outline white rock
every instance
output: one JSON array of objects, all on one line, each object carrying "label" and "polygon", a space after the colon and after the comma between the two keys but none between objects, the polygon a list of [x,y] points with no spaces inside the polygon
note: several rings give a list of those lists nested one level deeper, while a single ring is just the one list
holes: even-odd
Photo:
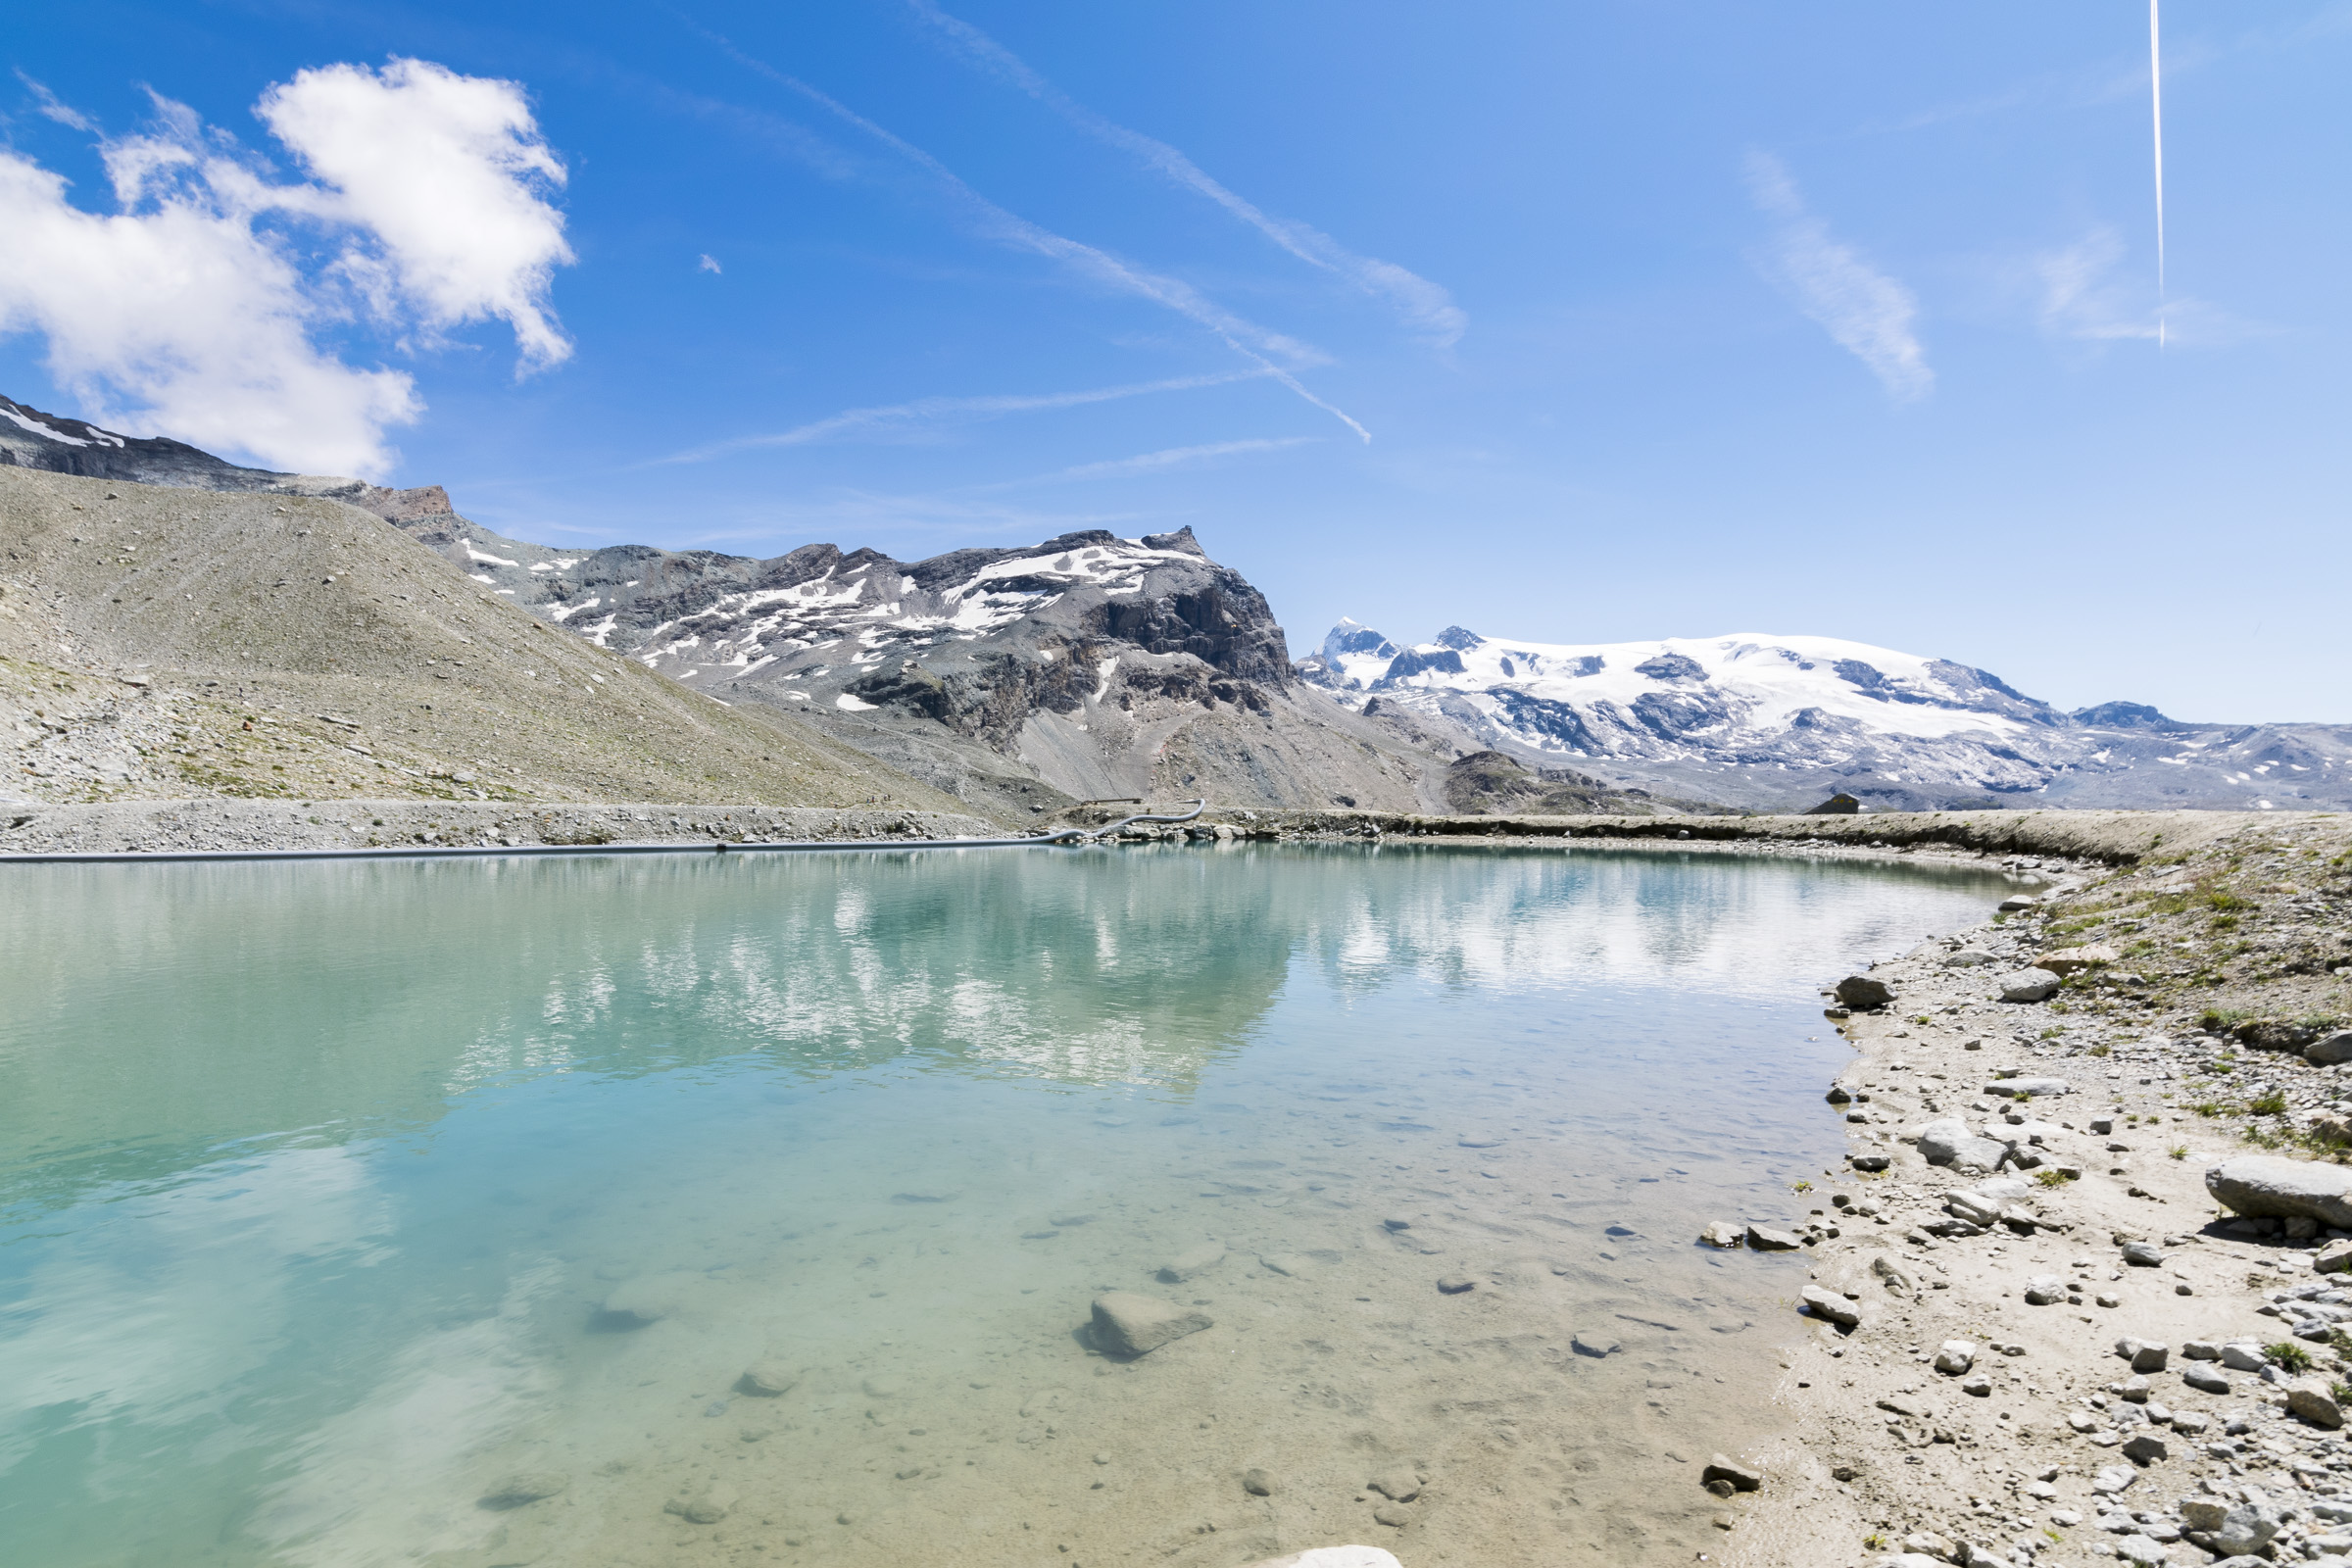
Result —
[{"label": "white rock", "polygon": [[1092,1326],[1097,1347],[1110,1355],[1141,1356],[1175,1340],[1211,1327],[1213,1321],[1203,1312],[1134,1293],[1110,1292],[1095,1298],[1092,1308]]},{"label": "white rock", "polygon": [[1816,1316],[1842,1326],[1852,1327],[1860,1324],[1860,1313],[1858,1307],[1838,1294],[1816,1286],[1805,1286],[1800,1293],[1802,1303]]},{"label": "white rock", "polygon": [[1385,1549],[1359,1544],[1347,1544],[1315,1548],[1251,1564],[1249,1568],[1401,1568],[1398,1559]]},{"label": "white rock", "polygon": [[1972,1370],[1978,1348],[1974,1343],[1962,1340],[1951,1340],[1943,1343],[1934,1360],[1934,1367],[1937,1372],[1952,1375],[1964,1374]]}]

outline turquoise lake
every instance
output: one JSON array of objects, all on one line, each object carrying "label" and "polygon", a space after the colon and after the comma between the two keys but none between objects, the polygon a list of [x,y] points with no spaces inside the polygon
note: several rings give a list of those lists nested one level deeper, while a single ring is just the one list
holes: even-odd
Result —
[{"label": "turquoise lake", "polygon": [[[1687,1562],[1711,1537],[1698,1464],[1777,1428],[1769,1396],[1806,1260],[1694,1248],[1706,1220],[1792,1221],[1845,1145],[1821,1091],[1848,1057],[1815,993],[1854,966],[1981,920],[2009,886],[1993,874],[1722,854],[1247,846],[0,868],[0,1556],[24,1568],[426,1564],[1241,1564],[1353,1540],[1425,1563]],[[1105,1358],[1081,1331],[1106,1288],[1198,1306],[1215,1325],[1130,1362]],[[1423,1492],[1395,1506],[1366,1483],[1403,1470]],[[1161,1266],[1223,1252],[1181,1280]]]}]

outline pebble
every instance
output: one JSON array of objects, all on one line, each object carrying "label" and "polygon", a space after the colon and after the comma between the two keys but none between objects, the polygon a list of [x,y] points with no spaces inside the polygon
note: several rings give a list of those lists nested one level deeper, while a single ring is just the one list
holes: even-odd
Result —
[{"label": "pebble", "polygon": [[1965,1374],[1973,1368],[1978,1347],[1969,1341],[1951,1340],[1943,1343],[1932,1363],[1936,1371],[1949,1375]]},{"label": "pebble", "polygon": [[1418,1496],[1422,1489],[1422,1480],[1412,1470],[1398,1469],[1371,1478],[1367,1484],[1369,1489],[1396,1502],[1409,1502]]},{"label": "pebble", "polygon": [[1437,1288],[1442,1294],[1456,1295],[1471,1292],[1475,1287],[1475,1282],[1463,1276],[1454,1275],[1442,1278],[1437,1282]]},{"label": "pebble", "polygon": [[2122,1260],[2130,1266],[2152,1267],[2162,1266],[2166,1255],[2152,1244],[2143,1240],[2126,1242],[2121,1250]]},{"label": "pebble", "polygon": [[1401,1232],[1411,1229],[1411,1222],[1402,1218],[1392,1217],[1382,1220],[1383,1227],[1392,1232]]},{"label": "pebble", "polygon": [[1590,1334],[1579,1332],[1571,1335],[1571,1348],[1574,1353],[1592,1358],[1604,1358],[1623,1349],[1620,1341],[1604,1334]]},{"label": "pebble", "polygon": [[2033,1276],[2028,1282],[2024,1298],[2031,1305],[2044,1305],[2055,1304],[2065,1299],[2067,1293],[2066,1283],[2060,1276]]},{"label": "pebble", "polygon": [[1742,1228],[1724,1222],[1709,1223],[1700,1233],[1699,1240],[1703,1245],[1720,1250],[1731,1250],[1740,1248],[1743,1240]]},{"label": "pebble", "polygon": [[895,1380],[879,1377],[868,1377],[861,1381],[860,1388],[870,1397],[881,1399],[890,1399],[899,1397],[903,1392],[902,1386]]},{"label": "pebble", "polygon": [[2169,1347],[2162,1343],[2128,1337],[2118,1341],[2115,1348],[2117,1354],[2130,1362],[2135,1373],[2150,1373],[2165,1370],[2169,1359]]},{"label": "pebble", "polygon": [[1744,1240],[1749,1249],[1762,1251],[1797,1250],[1803,1246],[1800,1238],[1787,1231],[1750,1224],[1744,1230]]},{"label": "pebble", "polygon": [[1373,1516],[1377,1523],[1394,1528],[1402,1528],[1411,1522],[1410,1510],[1390,1502],[1375,1508]]},{"label": "pebble", "polygon": [[2186,1386],[2200,1392],[2217,1395],[2227,1395],[2232,1390],[2230,1381],[2223,1373],[2209,1365],[2192,1364],[2182,1369],[2181,1378]]},{"label": "pebble", "polygon": [[1276,1490],[1275,1483],[1265,1470],[1258,1468],[1252,1468],[1243,1473],[1242,1482],[1245,1491],[1250,1494],[1262,1497],[1272,1495]]}]

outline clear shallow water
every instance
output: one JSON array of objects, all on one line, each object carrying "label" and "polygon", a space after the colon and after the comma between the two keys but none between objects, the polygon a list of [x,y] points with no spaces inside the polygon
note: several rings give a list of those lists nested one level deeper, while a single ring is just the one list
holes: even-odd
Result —
[{"label": "clear shallow water", "polygon": [[[1410,1563],[1685,1560],[1709,1533],[1694,1462],[1770,1425],[1763,1399],[1803,1262],[1691,1249],[1704,1219],[1801,1215],[1788,1183],[1836,1161],[1840,1129],[1818,1096],[1846,1054],[1820,1018],[1813,983],[1979,916],[2006,885],[1948,873],[1700,856],[1236,848],[583,860],[22,868],[0,893],[0,1538],[23,1564],[977,1563],[1230,1563],[1352,1538],[1388,1544]],[[1095,1356],[1077,1332],[1102,1287],[1201,1302],[1217,1325],[1129,1364]],[[1366,1478],[1406,1466],[1429,1479],[1402,1531],[1373,1522]],[[562,1477],[561,1494],[506,1510],[479,1500],[517,1470]],[[1180,1285],[1154,1279],[1159,1264],[1212,1242],[1225,1259]],[[778,1398],[737,1390],[755,1363],[798,1376]],[[1571,1334],[1624,1348],[1602,1360],[1574,1353]],[[725,1502],[713,1524],[666,1506]]]}]

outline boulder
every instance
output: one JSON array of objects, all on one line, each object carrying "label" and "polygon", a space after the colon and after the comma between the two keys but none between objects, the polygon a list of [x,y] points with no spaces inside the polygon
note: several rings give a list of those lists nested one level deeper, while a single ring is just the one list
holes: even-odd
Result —
[{"label": "boulder", "polygon": [[1984,949],[1964,949],[1951,955],[1944,961],[1948,967],[1977,967],[1998,962],[1997,956]]},{"label": "boulder", "polygon": [[2226,1557],[2252,1556],[2262,1551],[2281,1528],[2283,1521],[2278,1510],[2257,1494],[2245,1501],[2229,1508],[2219,1524],[2210,1529],[2211,1547]]},{"label": "boulder", "polygon": [[2352,1030],[2334,1032],[2311,1043],[2304,1048],[2303,1054],[2307,1060],[2320,1065],[2336,1065],[2352,1060]]},{"label": "boulder", "polygon": [[2352,1240],[2340,1239],[2327,1243],[2313,1257],[2314,1271],[2324,1274],[2352,1271]]},{"label": "boulder", "polygon": [[1785,1250],[1795,1250],[1801,1248],[1802,1242],[1796,1235],[1786,1231],[1749,1224],[1744,1231],[1745,1243],[1750,1250],[1762,1251]]},{"label": "boulder", "polygon": [[2222,1161],[2208,1170],[2205,1180],[2210,1196],[2230,1209],[2248,1217],[2309,1217],[2330,1227],[2352,1228],[2352,1168],[2271,1155],[2242,1155]]},{"label": "boulder", "polygon": [[2199,1392],[2225,1396],[2230,1392],[2231,1386],[2228,1377],[2208,1363],[2192,1362],[2182,1369],[2181,1378],[2184,1385]]},{"label": "boulder", "polygon": [[1851,1328],[1859,1325],[1861,1319],[1858,1307],[1838,1294],[1810,1284],[1800,1291],[1801,1303],[1815,1316],[1843,1327]]},{"label": "boulder", "polygon": [[2223,1366],[2232,1370],[2253,1373],[2261,1373],[2268,1364],[2268,1359],[2259,1344],[2248,1341],[2235,1341],[2221,1346],[2219,1358]]},{"label": "boulder", "polygon": [[2287,1397],[2289,1413],[2313,1425],[2330,1431],[2338,1430],[2345,1424],[2342,1411],[2328,1383],[2318,1379],[2301,1379],[2287,1385]]},{"label": "boulder", "polygon": [[1701,1244],[1721,1250],[1732,1250],[1741,1246],[1743,1237],[1741,1228],[1723,1222],[1714,1222],[1706,1226],[1699,1235]]},{"label": "boulder", "polygon": [[2063,977],[2092,967],[2119,962],[2122,956],[2116,949],[2103,945],[2090,945],[2054,951],[2036,958],[2035,966],[2050,971]]},{"label": "boulder", "polygon": [[2061,988],[2061,977],[2036,967],[2018,970],[1998,977],[1994,983],[2000,1000],[2007,1003],[2027,1004],[2044,1002]]},{"label": "boulder", "polygon": [[1919,1134],[1918,1149],[1923,1157],[1933,1164],[1949,1165],[1966,1170],[1996,1171],[2009,1155],[2008,1146],[1998,1141],[1972,1133],[1963,1120],[1948,1117],[1929,1124]]},{"label": "boulder", "polygon": [[2035,897],[2020,894],[2011,896],[2001,901],[1996,907],[2001,912],[2016,913],[2034,908],[2040,903]]},{"label": "boulder", "polygon": [[1893,1000],[1893,993],[1884,982],[1865,975],[1849,975],[1837,984],[1836,995],[1841,1004],[1854,1010],[1867,1010],[1885,1006]]},{"label": "boulder", "polygon": [[1110,1292],[1097,1298],[1092,1304],[1092,1326],[1096,1347],[1107,1354],[1129,1357],[1140,1356],[1181,1338],[1213,1326],[1213,1320],[1203,1312],[1134,1293]]}]

